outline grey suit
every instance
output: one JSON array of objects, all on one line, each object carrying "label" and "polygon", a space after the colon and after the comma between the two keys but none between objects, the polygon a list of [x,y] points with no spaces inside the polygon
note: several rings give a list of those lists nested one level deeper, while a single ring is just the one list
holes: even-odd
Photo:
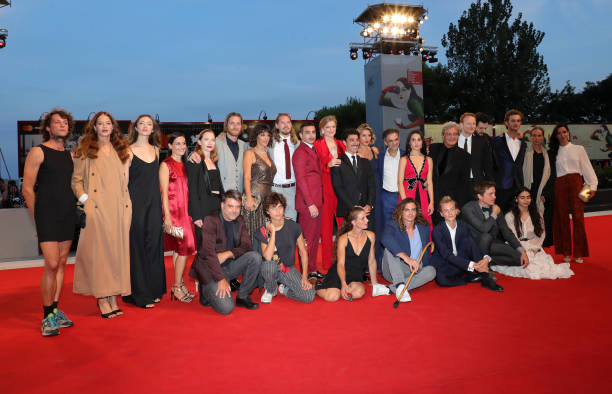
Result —
[{"label": "grey suit", "polygon": [[239,139],[237,141],[239,149],[238,160],[235,159],[227,144],[225,131],[217,136],[216,141],[217,154],[219,159],[218,165],[224,190],[236,189],[243,193],[243,156],[246,149],[246,143]]},{"label": "grey suit", "polygon": [[513,266],[520,265],[520,261],[521,255],[524,250],[519,241],[509,228],[502,214],[498,215],[496,219],[490,215],[487,219],[478,201],[474,200],[465,204],[462,209],[461,217],[467,223],[473,238],[484,253],[489,255],[492,259],[492,264]]}]

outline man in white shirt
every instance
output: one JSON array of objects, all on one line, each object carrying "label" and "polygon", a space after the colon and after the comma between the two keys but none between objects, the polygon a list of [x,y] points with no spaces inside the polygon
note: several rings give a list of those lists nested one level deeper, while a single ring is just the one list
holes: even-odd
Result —
[{"label": "man in white shirt", "polygon": [[440,200],[439,211],[444,220],[435,226],[432,233],[432,238],[435,244],[435,248],[432,258],[432,264],[436,269],[436,282],[441,286],[455,286],[467,284],[466,276],[470,276],[469,282],[479,281],[482,287],[497,292],[502,292],[503,288],[497,284],[490,274],[489,265],[491,258],[483,254],[472,238],[468,227],[466,223],[456,218],[459,211],[454,200],[447,195]]},{"label": "man in white shirt", "polygon": [[523,120],[522,112],[512,109],[506,112],[504,120],[507,130],[504,135],[493,138],[492,143],[492,147],[494,159],[496,188],[498,205],[501,207],[502,211],[509,209],[513,197],[523,184],[523,175],[522,170],[526,147],[526,143],[522,141],[519,130]]},{"label": "man in white shirt", "polygon": [[277,116],[272,134],[273,134],[273,144],[270,148],[270,154],[276,166],[277,170],[273,180],[272,191],[282,194],[285,197],[287,204],[285,211],[285,216],[297,221],[297,212],[295,208],[296,186],[295,176],[292,165],[292,160],[293,154],[299,142],[296,132],[293,127],[290,115],[286,113],[282,113]]},{"label": "man in white shirt", "polygon": [[460,116],[460,124],[461,132],[458,139],[458,147],[462,149],[470,155],[470,176],[468,182],[471,193],[475,184],[483,180],[493,180],[493,168],[491,148],[487,139],[475,134],[476,126],[476,115],[470,112],[466,112]]}]

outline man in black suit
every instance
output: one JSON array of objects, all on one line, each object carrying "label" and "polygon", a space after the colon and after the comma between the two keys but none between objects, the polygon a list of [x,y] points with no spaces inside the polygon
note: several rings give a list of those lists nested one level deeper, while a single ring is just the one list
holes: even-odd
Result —
[{"label": "man in black suit", "polygon": [[499,206],[495,204],[496,198],[496,192],[495,183],[491,181],[483,181],[476,184],[475,189],[476,199],[465,204],[462,209],[462,218],[468,223],[472,236],[480,248],[483,252],[490,255],[494,264],[499,265],[515,266],[519,265],[526,267],[529,263],[528,256],[513,232],[509,229],[504,217]]},{"label": "man in black suit", "polygon": [[376,199],[376,185],[372,169],[368,160],[359,157],[357,153],[359,145],[359,133],[354,129],[349,129],[345,131],[344,141],[346,148],[345,154],[340,157],[341,165],[331,168],[331,175],[333,188],[337,198],[337,217],[345,217],[350,208],[358,206],[363,208],[366,212],[368,216],[368,229],[373,231],[375,227],[374,207]]},{"label": "man in black suit", "polygon": [[458,141],[458,146],[470,155],[470,172],[468,181],[470,190],[472,190],[475,184],[483,180],[494,180],[491,148],[487,139],[475,134],[476,126],[476,115],[472,113],[466,112],[460,116],[460,122],[461,132]]},{"label": "man in black suit", "polygon": [[523,120],[523,116],[521,112],[511,108],[505,115],[504,121],[507,131],[502,136],[498,136],[492,139],[492,147],[494,160],[497,200],[498,204],[504,212],[509,209],[513,197],[523,185],[523,175],[522,170],[526,147],[526,143],[521,140],[521,136],[519,130]]},{"label": "man in black suit", "polygon": [[444,220],[435,226],[432,233],[432,237],[435,244],[434,252],[431,261],[436,270],[436,282],[441,286],[455,286],[464,285],[469,282],[480,282],[482,287],[497,292],[503,291],[502,287],[498,285],[490,274],[489,267],[490,257],[483,254],[472,238],[467,224],[455,218],[459,211],[454,200],[450,196],[445,196],[440,201],[439,210]]},{"label": "man in black suit", "polygon": [[[470,168],[469,163],[470,159],[469,154],[457,146],[459,131],[459,127],[457,123],[453,122],[446,122],[442,127],[443,142],[431,144],[430,149],[430,156],[434,162],[433,174],[435,206],[439,206],[440,200],[443,196],[450,196],[461,205],[470,199],[470,192],[468,182]],[[434,223],[438,223],[443,220],[439,213],[435,211],[432,218]]]}]

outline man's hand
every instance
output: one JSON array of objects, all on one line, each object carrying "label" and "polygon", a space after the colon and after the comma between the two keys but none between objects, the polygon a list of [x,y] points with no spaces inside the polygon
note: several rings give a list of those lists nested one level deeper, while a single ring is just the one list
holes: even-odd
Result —
[{"label": "man's hand", "polygon": [[313,204],[308,207],[310,214],[311,217],[314,218],[318,217],[319,216],[319,212],[317,207]]},{"label": "man's hand", "polygon": [[193,152],[189,155],[188,160],[192,163],[200,163],[202,159],[201,159],[200,155],[195,152]]},{"label": "man's hand", "polygon": [[312,285],[308,280],[307,276],[302,276],[301,283],[302,289],[304,290],[308,290],[312,289]]},{"label": "man's hand", "polygon": [[228,250],[220,253],[217,253],[217,256],[220,264],[222,264],[229,259],[234,258],[234,256],[232,252]]},{"label": "man's hand", "polygon": [[525,251],[523,251],[521,255],[521,266],[526,269],[529,264],[529,259]]},{"label": "man's hand", "polygon": [[492,208],[492,215],[498,216],[499,215],[501,211],[500,207],[496,204],[494,204]]},{"label": "man's hand", "polygon": [[218,282],[217,283],[217,290],[215,294],[220,298],[225,298],[225,296],[231,297],[231,288],[229,284],[226,279],[223,279]]},{"label": "man's hand", "polygon": [[405,253],[401,252],[397,256],[409,266],[411,270],[411,272],[415,272],[419,269],[419,265],[417,261],[411,258]]},{"label": "man's hand", "polygon": [[475,262],[474,266],[474,270],[478,272],[489,272],[489,270],[488,263],[489,263],[488,259],[484,258],[483,259],[477,262]]}]

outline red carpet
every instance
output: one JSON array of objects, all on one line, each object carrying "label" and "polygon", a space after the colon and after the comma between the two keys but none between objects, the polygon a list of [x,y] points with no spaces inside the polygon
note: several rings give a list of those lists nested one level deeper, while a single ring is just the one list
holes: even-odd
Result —
[{"label": "red carpet", "polygon": [[443,289],[432,283],[411,293],[413,301],[394,310],[392,296],[329,304],[317,298],[313,304],[303,305],[279,296],[255,312],[237,308],[230,316],[221,316],[197,304],[170,303],[167,296],[153,311],[122,305],[125,316],[105,321],[98,316],[94,299],[71,294],[73,267],[68,268],[61,307],[75,322],[75,328],[63,329],[59,337],[41,338],[39,281],[42,268],[0,271],[0,385],[2,393],[200,392],[245,392],[460,393],[582,393],[609,393],[611,380],[612,328],[611,304],[612,262],[610,252],[612,216],[586,218],[592,256],[582,265],[571,264],[576,274],[570,279],[536,281],[498,276],[505,293],[497,294],[475,285]]}]

